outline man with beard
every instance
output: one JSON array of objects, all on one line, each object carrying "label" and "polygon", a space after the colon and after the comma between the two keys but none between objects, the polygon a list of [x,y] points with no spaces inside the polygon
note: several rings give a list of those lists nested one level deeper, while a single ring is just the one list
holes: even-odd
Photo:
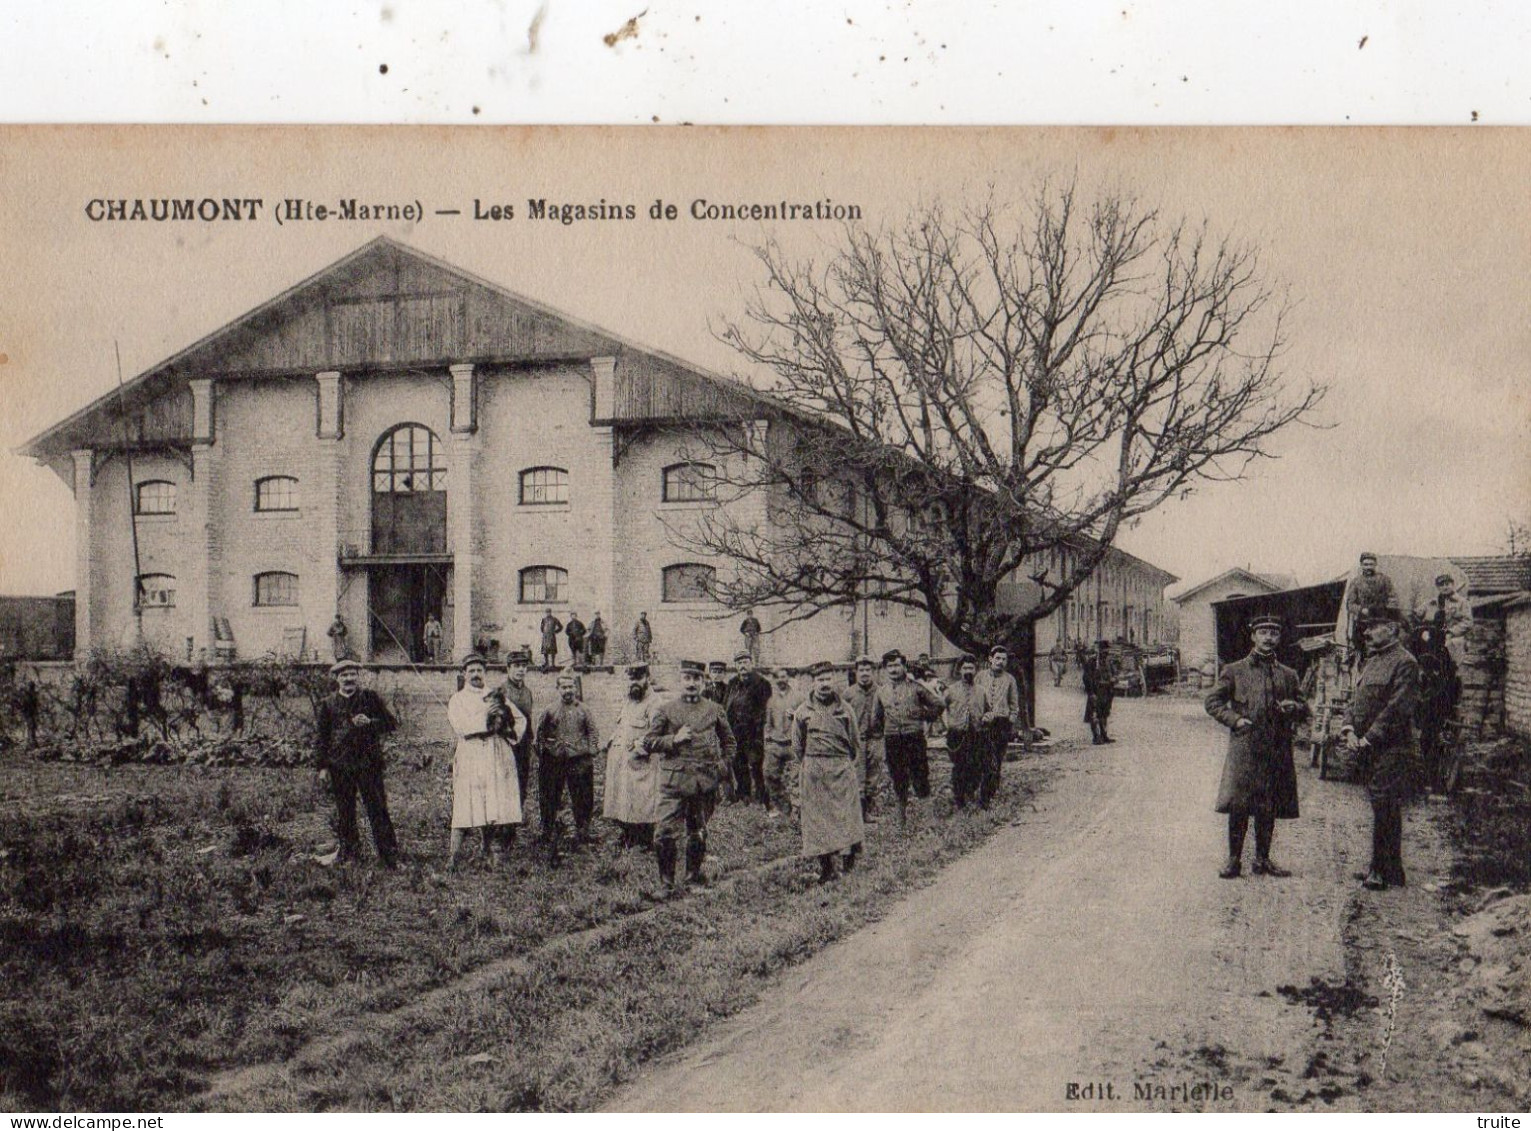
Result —
[{"label": "man with beard", "polygon": [[1204,701],[1205,711],[1231,731],[1215,810],[1228,815],[1228,860],[1219,875],[1227,880],[1241,875],[1243,846],[1251,816],[1255,821],[1256,853],[1253,874],[1282,878],[1291,874],[1271,861],[1270,855],[1276,819],[1297,819],[1299,810],[1293,754],[1293,727],[1307,712],[1296,672],[1278,662],[1275,654],[1281,638],[1281,621],[1268,615],[1251,621],[1252,651],[1243,659],[1224,666],[1214,688]]},{"label": "man with beard", "polygon": [[676,874],[681,834],[686,837],[686,880],[692,884],[705,884],[702,867],[706,856],[708,823],[716,806],[719,786],[735,755],[733,734],[721,706],[701,695],[706,670],[699,661],[683,660],[680,665],[682,686],[681,697],[657,706],[643,748],[660,759],[659,800],[657,811],[657,855],[662,888],[649,897],[664,900],[676,893]]},{"label": "man with beard", "polygon": [[981,807],[988,808],[1000,784],[1004,760],[1010,740],[1021,717],[1021,703],[1018,682],[1008,670],[1008,651],[1003,645],[991,648],[988,670],[974,678],[978,696],[978,724],[981,729],[979,749],[978,799]]},{"label": "man with beard", "polygon": [[896,793],[900,823],[906,821],[908,800],[911,789],[917,798],[924,799],[930,796],[928,750],[925,726],[940,717],[943,709],[941,702],[923,685],[909,678],[905,658],[899,649],[891,649],[882,656],[887,682],[875,692],[871,733],[883,738],[887,766]]},{"label": "man with beard", "polygon": [[978,761],[981,756],[981,696],[975,684],[977,661],[971,654],[964,654],[958,661],[959,679],[947,689],[945,697],[946,743],[952,766],[951,785],[955,809],[963,809],[978,785]]},{"label": "man with beard", "polygon": [[497,859],[503,854],[510,831],[523,820],[513,749],[508,739],[525,729],[525,718],[500,695],[487,686],[485,660],[472,652],[462,662],[464,686],[452,696],[447,705],[448,720],[457,738],[452,770],[453,797],[448,867],[455,867],[468,828],[481,828],[485,859]]},{"label": "man with beard", "polygon": [[597,730],[588,711],[577,697],[575,676],[563,672],[557,679],[559,702],[545,709],[537,724],[540,818],[547,841],[550,864],[558,864],[561,826],[558,818],[564,791],[568,791],[577,844],[591,844],[595,839],[590,829],[594,805],[593,759],[598,746]]},{"label": "man with beard", "polygon": [[878,768],[883,760],[883,740],[879,737],[873,737],[871,730],[873,721],[876,686],[876,663],[870,656],[862,655],[856,660],[854,682],[843,695],[844,700],[857,719],[861,753],[858,763],[858,775],[862,791],[862,813],[864,823],[875,823],[874,811],[879,779]]},{"label": "man with beard", "polygon": [[755,796],[768,809],[770,804],[765,785],[763,769],[764,755],[764,735],[767,705],[772,696],[771,683],[754,670],[754,661],[748,652],[740,652],[736,657],[737,675],[726,684],[724,701],[725,711],[734,734],[736,753],[733,769],[736,799],[748,799]]},{"label": "man with beard", "polygon": [[1373,891],[1406,884],[1401,852],[1403,805],[1412,794],[1418,770],[1419,753],[1412,726],[1420,680],[1418,661],[1399,643],[1399,625],[1391,608],[1366,610],[1358,619],[1365,636],[1366,651],[1340,731],[1348,749],[1361,755],[1374,816],[1371,865],[1362,885]]},{"label": "man with beard", "polygon": [[865,837],[859,806],[859,779],[855,769],[859,742],[857,722],[834,688],[834,665],[822,661],[812,667],[813,689],[794,714],[793,751],[800,768],[800,808],[804,858],[818,858],[821,884],[831,882],[837,877],[836,859],[843,855],[843,865],[847,873],[854,865]]},{"label": "man with beard", "polygon": [[602,815],[617,823],[621,831],[622,847],[652,847],[658,799],[658,764],[644,748],[643,741],[649,730],[657,700],[650,690],[650,672],[647,664],[634,664],[627,668],[629,687],[611,738],[608,743]]},{"label": "man with beard", "polygon": [[354,860],[360,851],[356,807],[358,794],[366,810],[379,860],[389,869],[397,865],[398,848],[383,786],[384,756],[381,737],[397,728],[396,720],[376,691],[359,689],[360,663],[344,658],[330,668],[338,689],[320,703],[316,723],[316,748],[319,783],[330,787],[337,807],[336,827],[342,860]]},{"label": "man with beard", "polygon": [[526,725],[513,741],[520,803],[524,812],[531,769],[531,755],[534,741],[533,714],[534,702],[532,694],[525,681],[532,660],[530,648],[522,647],[509,652],[506,659],[506,680],[501,690],[506,701],[515,707],[526,720]]}]

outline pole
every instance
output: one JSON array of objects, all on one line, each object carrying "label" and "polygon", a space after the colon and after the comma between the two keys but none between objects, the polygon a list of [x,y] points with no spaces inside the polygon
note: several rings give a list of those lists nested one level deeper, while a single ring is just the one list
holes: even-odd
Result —
[{"label": "pole", "polygon": [[134,575],[132,604],[135,645],[142,642],[142,600],[143,594],[141,564],[137,524],[137,511],[131,441],[129,433],[122,365],[120,355],[120,344],[114,338],[114,350],[117,368],[119,399],[119,408],[122,418],[124,453],[126,465],[131,538],[132,542]]}]

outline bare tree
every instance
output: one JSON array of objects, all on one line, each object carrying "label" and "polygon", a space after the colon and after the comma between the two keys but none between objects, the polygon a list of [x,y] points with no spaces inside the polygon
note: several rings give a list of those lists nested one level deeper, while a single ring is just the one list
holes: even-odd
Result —
[{"label": "bare tree", "polygon": [[[1298,387],[1279,372],[1286,303],[1264,278],[1255,251],[1122,198],[1082,202],[1073,187],[1042,186],[1028,207],[929,208],[882,232],[848,228],[827,263],[793,261],[773,242],[755,249],[766,278],[741,318],[718,329],[746,362],[771,371],[776,412],[765,412],[767,427],[719,428],[712,443],[721,499],[767,498],[768,522],[747,505],[723,507],[671,535],[701,553],[730,559],[735,568],[717,582],[717,595],[730,607],[777,605],[789,621],[869,599],[923,609],[949,641],[968,649],[1029,641],[1031,623],[1055,611],[1099,564],[1123,526],[1204,481],[1240,479],[1280,429],[1308,420],[1326,390],[1310,381]],[[1029,576],[1037,600],[1027,609],[1005,599],[1006,588]],[[1069,571],[1042,568],[1061,547],[1069,549]]]}]

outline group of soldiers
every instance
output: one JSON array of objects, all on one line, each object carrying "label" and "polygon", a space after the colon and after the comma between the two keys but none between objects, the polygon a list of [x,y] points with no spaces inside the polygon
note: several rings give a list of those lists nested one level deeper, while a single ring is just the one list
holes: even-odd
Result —
[{"label": "group of soldiers", "polygon": [[[1430,770],[1430,759],[1421,757],[1421,733],[1432,743],[1452,705],[1451,695],[1422,701],[1422,664],[1401,642],[1406,621],[1389,579],[1376,571],[1376,556],[1363,553],[1349,603],[1356,670],[1338,737],[1357,760],[1373,811],[1370,867],[1358,877],[1369,891],[1406,884],[1401,849],[1404,805],[1420,784],[1421,770]],[[1248,657],[1225,666],[1204,704],[1208,714],[1230,729],[1230,738],[1215,810],[1228,816],[1228,857],[1219,875],[1230,880],[1241,875],[1243,850],[1249,824],[1254,823],[1256,840],[1253,873],[1280,878],[1291,874],[1271,859],[1275,820],[1298,818],[1299,810],[1293,754],[1294,731],[1310,711],[1301,694],[1297,672],[1276,660],[1283,625],[1276,617],[1257,617],[1250,624],[1252,647]],[[1449,573],[1435,578],[1436,594],[1412,612],[1421,654],[1438,647],[1449,663],[1461,649],[1470,617]]]},{"label": "group of soldiers", "polygon": [[[486,660],[475,652],[462,660],[462,685],[446,706],[455,739],[449,866],[455,866],[469,832],[479,830],[486,860],[503,859],[525,819],[527,788],[536,754],[540,841],[555,866],[568,846],[595,843],[595,758],[605,755],[603,816],[617,824],[623,847],[653,848],[660,881],[649,897],[667,900],[684,884],[703,885],[709,823],[720,802],[761,804],[771,819],[796,818],[805,858],[817,860],[822,883],[854,867],[863,846],[865,826],[875,821],[881,762],[886,768],[902,824],[912,802],[931,796],[928,733],[944,724],[955,807],[988,806],[999,788],[1005,751],[1023,714],[1019,684],[1008,669],[1009,653],[994,648],[983,671],[974,655],[961,656],[951,686],[914,679],[907,658],[897,649],[856,661],[848,686],[842,668],[825,661],[808,668],[812,687],[798,696],[789,672],[761,673],[748,648],[737,656],[732,677],[721,662],[680,661],[678,695],[661,695],[645,662],[627,666],[627,696],[604,743],[572,670],[559,672],[557,701],[536,712],[526,681],[532,657],[525,648],[507,656],[503,681],[491,680]],[[338,688],[321,704],[317,737],[319,773],[334,793],[341,857],[354,858],[359,853],[358,799],[366,809],[380,861],[393,867],[400,856],[383,789],[383,739],[398,723],[378,694],[359,687],[360,664],[347,658],[331,667]],[[567,794],[573,833],[565,833],[560,817]]]}]

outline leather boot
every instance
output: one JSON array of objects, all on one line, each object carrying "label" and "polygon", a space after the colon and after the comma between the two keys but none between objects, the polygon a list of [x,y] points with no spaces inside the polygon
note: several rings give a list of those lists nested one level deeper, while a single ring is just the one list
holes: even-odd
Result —
[{"label": "leather boot", "polygon": [[686,880],[688,884],[703,886],[708,882],[702,873],[702,867],[706,852],[705,845],[699,841],[688,841],[686,851]]},{"label": "leather boot", "polygon": [[657,859],[661,882],[658,897],[662,899],[668,898],[676,892],[677,846],[673,840],[659,840],[657,847]]}]

